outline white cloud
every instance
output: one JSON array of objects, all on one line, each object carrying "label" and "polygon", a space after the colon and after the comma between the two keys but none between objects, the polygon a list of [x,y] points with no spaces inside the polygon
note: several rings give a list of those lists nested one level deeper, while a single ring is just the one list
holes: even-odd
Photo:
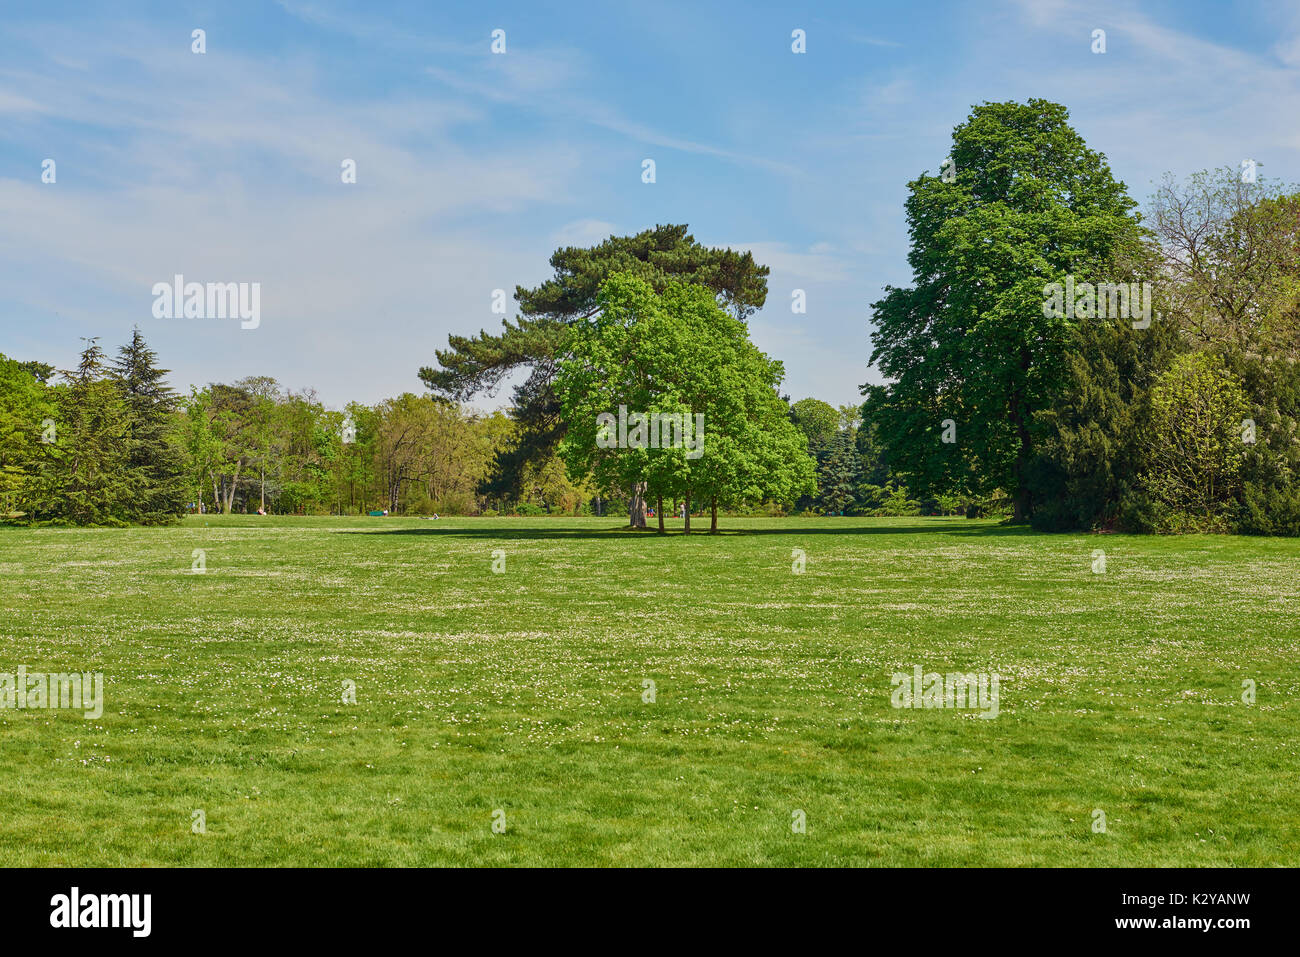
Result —
[{"label": "white cloud", "polygon": [[[29,85],[49,91],[48,120],[70,122],[61,143],[58,184],[40,184],[38,167],[28,179],[0,179],[0,254],[9,267],[0,278],[0,296],[41,315],[61,317],[50,360],[68,365],[82,335],[103,335],[105,345],[123,341],[138,322],[173,373],[177,386],[264,372],[294,387],[317,386],[327,399],[375,401],[397,388],[421,390],[415,369],[431,363],[448,334],[497,324],[489,299],[504,277],[532,283],[546,263],[527,240],[516,237],[508,216],[530,208],[553,208],[572,193],[583,156],[578,143],[534,142],[528,151],[502,150],[491,138],[462,136],[483,119],[475,108],[437,97],[341,104],[319,89],[313,72],[296,65],[230,55],[158,54],[156,43],[103,52],[107,57],[138,56],[138,79],[95,62],[96,83],[58,84],[56,70]],[[193,281],[261,282],[263,324],[256,331],[208,320],[154,320],[151,286],[180,272]],[[358,184],[343,184],[339,164],[345,157],[357,160]]]},{"label": "white cloud", "polygon": [[595,245],[618,233],[618,227],[612,223],[595,219],[579,219],[564,225],[550,236],[550,244],[557,248],[567,246],[583,247]]},{"label": "white cloud", "polygon": [[39,104],[27,97],[8,91],[0,89],[0,114],[9,113],[37,113],[42,112],[42,108]]},{"label": "white cloud", "polygon": [[782,280],[806,280],[818,282],[837,282],[847,280],[851,275],[850,265],[838,255],[831,244],[823,242],[817,243],[801,252],[791,248],[789,244],[777,242],[743,242],[728,245],[735,249],[752,252],[756,261],[770,267],[772,274],[771,286],[778,277]]}]

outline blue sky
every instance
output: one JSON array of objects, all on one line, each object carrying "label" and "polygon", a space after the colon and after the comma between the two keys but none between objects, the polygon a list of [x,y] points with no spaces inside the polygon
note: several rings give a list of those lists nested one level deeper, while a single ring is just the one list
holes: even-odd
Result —
[{"label": "blue sky", "polygon": [[[751,249],[771,270],[768,304],[750,323],[755,342],[787,366],[786,393],[854,403],[869,371],[870,306],[886,284],[907,285],[906,182],[942,164],[952,130],[979,101],[1046,97],[1069,106],[1074,124],[1142,203],[1159,177],[1256,159],[1265,177],[1300,182],[1300,5],[1292,3],[1075,3],[1068,0],[918,4],[325,3],[271,2],[4,5],[0,42],[0,353],[70,366],[85,335],[114,348],[139,324],[180,387],[261,373],[295,389],[314,387],[329,406],[423,389],[415,373],[453,333],[498,327],[491,291],[545,280],[552,250],[666,223],[689,223],[698,241]],[[217,320],[154,319],[151,286],[178,273],[197,281],[261,282],[263,319],[255,331]],[[357,161],[358,183],[340,182],[342,159]],[[806,30],[807,54],[791,53],[791,30]],[[191,30],[206,30],[207,53],[191,53]],[[1107,30],[1107,53],[1091,53],[1093,29]],[[790,311],[793,289],[806,290],[807,314]],[[506,31],[506,54],[490,53],[492,30]],[[45,158],[57,161],[57,183],[40,182]],[[641,183],[643,159],[655,160],[657,182]]]}]

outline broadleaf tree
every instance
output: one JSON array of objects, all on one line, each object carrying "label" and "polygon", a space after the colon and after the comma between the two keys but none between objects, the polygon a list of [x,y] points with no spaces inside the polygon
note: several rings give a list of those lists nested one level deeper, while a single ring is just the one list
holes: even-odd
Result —
[{"label": "broadleaf tree", "polygon": [[889,382],[865,387],[864,412],[889,450],[891,466],[904,475],[911,490],[924,496],[956,491],[989,494],[1000,489],[1012,496],[1017,520],[1029,519],[1034,506],[1028,474],[1034,455],[1036,414],[1051,406],[1064,381],[1072,324],[1088,318],[1048,314],[1044,306],[1044,288],[1070,274],[1091,282],[1120,281],[1124,259],[1137,257],[1145,236],[1123,183],[1114,179],[1103,155],[1091,150],[1069,123],[1066,108],[1036,98],[1026,103],[984,103],[954,130],[951,151],[956,176],[921,176],[910,184],[905,208],[911,236],[909,259],[916,283],[910,288],[887,288],[885,297],[874,304],[873,363]]},{"label": "broadleaf tree", "polygon": [[[747,323],[721,308],[711,291],[698,285],[672,282],[661,293],[634,275],[616,274],[605,282],[594,317],[573,329],[555,383],[568,433],[561,449],[574,475],[591,475],[599,487],[627,490],[634,501],[629,519],[633,526],[645,525],[634,509],[638,491],[658,501],[661,530],[664,498],[676,498],[686,502],[687,532],[692,503],[710,503],[713,531],[717,529],[717,507],[765,499],[788,501],[814,487],[814,473],[804,437],[790,420],[789,409],[777,390],[784,374],[782,364],[765,356],[749,341]],[[684,440],[642,444],[609,442],[609,417],[619,417],[621,406],[630,421],[633,415],[684,416],[692,424]],[[694,433],[698,416],[702,416],[703,433]]]}]

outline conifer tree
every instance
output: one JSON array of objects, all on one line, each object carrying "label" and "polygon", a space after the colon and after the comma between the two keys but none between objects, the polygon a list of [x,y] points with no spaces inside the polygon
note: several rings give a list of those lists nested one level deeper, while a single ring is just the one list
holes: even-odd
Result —
[{"label": "conifer tree", "polygon": [[851,434],[846,430],[838,430],[829,440],[818,459],[819,508],[825,515],[841,515],[854,503],[856,478],[861,469]]},{"label": "conifer tree", "polygon": [[55,407],[53,441],[42,445],[43,458],[38,468],[28,521],[59,522],[81,525],[125,525],[131,489],[124,468],[124,404],[116,384],[105,376],[104,352],[91,337],[82,353],[77,369],[61,372],[65,382],[54,389]]},{"label": "conifer tree", "polygon": [[182,450],[175,436],[175,417],[179,399],[164,379],[169,370],[157,368],[157,354],[150,349],[137,326],[128,345],[121,346],[111,374],[120,392],[124,408],[123,437],[124,476],[132,489],[125,517],[131,521],[146,524],[172,523],[183,513],[186,502],[185,471]]}]

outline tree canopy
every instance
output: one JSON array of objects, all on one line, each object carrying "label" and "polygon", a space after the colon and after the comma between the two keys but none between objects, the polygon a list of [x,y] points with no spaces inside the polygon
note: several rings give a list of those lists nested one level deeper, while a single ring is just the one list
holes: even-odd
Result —
[{"label": "tree canopy", "polygon": [[565,356],[568,326],[597,314],[601,285],[616,272],[636,277],[660,292],[673,280],[696,283],[710,290],[738,318],[745,318],[765,302],[768,268],[755,263],[751,253],[707,247],[695,241],[686,225],[661,225],[630,236],[613,236],[591,248],[563,247],[550,257],[554,276],[535,288],[516,287],[519,316],[502,320],[501,332],[449,336],[449,347],[436,353],[439,368],[421,367],[419,377],[439,396],[462,401],[496,389],[509,373],[525,370],[528,378],[514,389],[511,416],[519,427],[512,443],[499,454],[494,476],[484,490],[491,495],[518,495],[527,468],[545,459],[558,445],[567,430],[552,383],[559,363]]},{"label": "tree canopy", "polygon": [[[606,280],[591,318],[573,328],[567,356],[560,364],[555,386],[569,431],[562,448],[573,475],[590,475],[603,487],[626,489],[630,496],[677,497],[688,503],[705,500],[713,505],[716,529],[716,506],[765,499],[790,500],[813,485],[813,469],[804,438],[789,420],[788,408],[776,390],[784,376],[783,367],[752,346],[745,321],[721,308],[708,288],[671,281],[661,293],[635,275],[618,273]],[[617,441],[611,441],[610,428],[618,428]]]},{"label": "tree canopy", "polygon": [[1042,99],[1024,103],[984,103],[954,130],[951,152],[955,177],[923,175],[910,183],[906,211],[911,237],[909,259],[916,281],[911,288],[887,288],[885,297],[874,304],[873,363],[892,383],[864,388],[867,412],[913,490],[926,494],[956,490],[986,493],[1002,488],[1014,497],[1016,518],[1027,519],[1034,508],[1028,476],[1034,452],[1036,413],[1050,407],[1062,384],[1074,318],[1046,315],[1043,289],[1068,274],[1119,281],[1126,257],[1137,257],[1143,235],[1124,185],[1114,179],[1102,155],[1090,149],[1069,123],[1066,108]]}]

